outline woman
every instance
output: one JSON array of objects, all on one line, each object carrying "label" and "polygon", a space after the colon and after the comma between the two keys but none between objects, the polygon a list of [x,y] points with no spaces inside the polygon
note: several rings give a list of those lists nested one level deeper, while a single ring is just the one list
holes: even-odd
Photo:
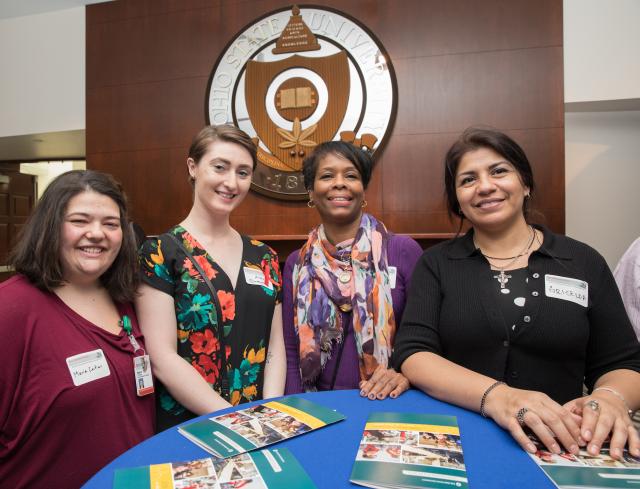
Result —
[{"label": "woman", "polygon": [[284,297],[283,301],[285,342],[287,353],[287,394],[305,391],[360,388],[362,395],[374,399],[398,396],[408,388],[408,381],[388,365],[397,323],[402,316],[407,284],[415,263],[422,251],[418,244],[409,237],[389,233],[381,222],[361,210],[366,206],[365,191],[371,177],[372,161],[367,153],[347,143],[333,141],[319,144],[303,165],[304,182],[309,194],[309,207],[315,207],[323,223],[312,230],[305,245],[288,257],[284,271]]},{"label": "woman", "polygon": [[15,488],[79,487],[92,475],[118,455],[153,434],[154,395],[140,396],[134,371],[134,359],[144,356],[143,343],[131,303],[137,286],[136,252],[133,233],[128,223],[126,201],[120,187],[110,176],[92,171],[71,171],[58,177],[48,186],[24,228],[10,258],[17,275],[0,284],[0,413],[0,486]]},{"label": "woman", "polygon": [[142,284],[136,307],[156,377],[163,383],[158,390],[157,429],[162,430],[193,417],[251,400],[281,395],[284,389],[285,363],[280,300],[281,282],[277,255],[268,246],[241,235],[229,225],[230,215],[248,193],[256,163],[256,148],[247,134],[232,126],[206,126],[194,139],[189,150],[187,166],[193,190],[193,205],[187,217],[179,224],[157,238],[145,242],[140,253]]},{"label": "woman", "polygon": [[[611,454],[618,459],[627,440],[632,455],[639,456],[639,439],[627,412],[640,406],[640,350],[612,276],[602,256],[586,245],[528,222],[529,205],[534,186],[531,167],[522,149],[509,137],[497,131],[470,128],[449,149],[445,162],[445,182],[449,212],[468,220],[472,228],[463,236],[428,249],[416,265],[402,325],[397,335],[394,362],[414,385],[435,397],[480,412],[508,430],[527,452],[537,452],[523,429],[530,428],[552,453],[559,454],[562,446],[574,455],[585,445],[591,455],[598,453],[607,435],[611,434]],[[583,382],[591,394],[582,397]]]}]

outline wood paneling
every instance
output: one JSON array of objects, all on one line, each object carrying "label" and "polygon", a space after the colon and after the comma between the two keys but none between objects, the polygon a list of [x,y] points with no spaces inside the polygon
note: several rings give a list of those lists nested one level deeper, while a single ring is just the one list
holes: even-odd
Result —
[{"label": "wood paneling", "polygon": [[[558,232],[564,231],[564,140],[562,38],[562,0],[447,0],[316,0],[315,4],[331,7],[357,18],[376,34],[389,53],[398,78],[398,112],[393,133],[378,160],[367,194],[368,210],[383,219],[390,229],[401,233],[446,235],[457,229],[457,223],[449,220],[444,202],[442,165],[446,149],[465,127],[476,124],[488,125],[506,131],[522,144],[532,163],[537,185],[534,204],[544,222]],[[87,166],[114,174],[123,183],[132,203],[133,216],[149,234],[157,234],[185,217],[191,202],[191,189],[186,180],[185,158],[190,139],[205,123],[205,92],[210,72],[224,46],[248,23],[273,10],[292,4],[277,0],[125,0],[87,6]],[[252,192],[232,216],[232,224],[245,233],[270,237],[282,253],[292,248],[318,220],[316,212],[300,202],[277,201]],[[434,240],[422,239],[425,246]]]}]

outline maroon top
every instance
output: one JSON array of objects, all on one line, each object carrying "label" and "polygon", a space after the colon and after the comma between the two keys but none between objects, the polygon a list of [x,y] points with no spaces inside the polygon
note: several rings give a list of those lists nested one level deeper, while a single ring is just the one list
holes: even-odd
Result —
[{"label": "maroon top", "polygon": [[[292,276],[294,265],[298,262],[299,250],[295,250],[287,259],[283,273],[283,328],[287,359],[287,370],[285,394],[290,394],[303,392],[299,363],[299,341],[294,325],[294,300],[292,286]],[[396,287],[391,290],[396,328],[400,325],[407,294],[407,288],[415,265],[423,250],[413,239],[407,236],[390,234],[387,252],[388,265],[397,268],[396,281]],[[347,332],[344,342],[344,347],[333,389],[358,389],[360,380],[359,363],[352,323],[352,314],[341,312],[344,326]],[[326,390],[330,388],[338,356],[338,346],[334,343],[332,355],[326,364],[316,383],[316,389],[321,390]]]},{"label": "maroon top", "polygon": [[[112,459],[153,434],[154,401],[153,394],[140,398],[136,394],[133,366],[133,349],[124,331],[117,335],[108,332],[84,319],[68,307],[54,294],[40,291],[23,276],[18,275],[0,284],[0,423],[0,486],[9,488],[77,488]],[[68,357],[102,348],[111,374],[75,387],[66,361]],[[142,337],[131,305],[118,306],[119,312],[131,318],[135,338],[142,344]]]}]

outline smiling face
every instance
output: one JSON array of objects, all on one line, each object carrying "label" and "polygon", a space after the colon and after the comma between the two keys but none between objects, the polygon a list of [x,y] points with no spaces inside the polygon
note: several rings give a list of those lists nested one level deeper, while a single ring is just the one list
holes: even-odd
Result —
[{"label": "smiling face", "polygon": [[520,219],[524,220],[523,207],[525,196],[529,193],[529,189],[524,185],[520,176],[514,166],[503,157],[489,148],[481,148],[468,152],[461,158],[455,178],[456,194],[460,209],[466,218],[476,227],[488,229],[502,228]]},{"label": "smiling face", "polygon": [[250,189],[253,165],[252,155],[244,148],[237,144],[220,140],[217,140],[209,144],[207,151],[197,163],[191,157],[187,161],[189,173],[194,180],[194,205],[201,206],[209,213],[228,216],[242,201]]},{"label": "smiling face", "polygon": [[120,250],[123,236],[118,205],[108,196],[89,190],[76,195],[70,199],[65,212],[61,235],[60,254],[64,280],[73,284],[89,284],[97,282],[100,276],[108,270],[115,260]]},{"label": "smiling face", "polygon": [[310,198],[314,202],[323,222],[327,222],[339,224],[345,224],[360,220],[364,195],[364,188],[362,178],[356,166],[350,161],[338,155],[330,153],[320,160],[317,167],[312,190],[310,192]]}]

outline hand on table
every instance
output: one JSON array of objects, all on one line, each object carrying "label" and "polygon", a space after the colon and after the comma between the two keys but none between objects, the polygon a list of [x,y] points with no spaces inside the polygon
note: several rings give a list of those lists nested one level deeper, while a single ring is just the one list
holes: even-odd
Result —
[{"label": "hand on table", "polygon": [[382,400],[389,396],[395,399],[409,388],[409,381],[402,374],[397,372],[393,369],[379,365],[371,377],[368,381],[361,381],[359,385],[360,389],[360,396],[367,397],[372,400]]},{"label": "hand on table", "polygon": [[610,455],[615,459],[620,459],[626,443],[628,442],[630,454],[636,457],[640,456],[640,438],[627,411],[627,407],[621,399],[607,391],[598,391],[590,395],[573,400],[563,405],[566,410],[581,416],[580,431],[581,437],[587,444],[587,450],[590,455],[598,455],[603,443],[610,434]]},{"label": "hand on table", "polygon": [[[584,441],[580,437],[580,416],[574,413],[557,403],[548,396],[540,392],[512,388],[505,385],[501,385],[488,394],[485,404],[485,412],[499,425],[510,432],[514,439],[528,452],[535,453],[537,449],[525,432],[523,428],[528,427],[548,449],[551,453],[558,454],[562,451],[561,444],[567,452],[574,454],[579,453],[579,445],[583,445]],[[520,412],[521,425],[517,417]]]}]

